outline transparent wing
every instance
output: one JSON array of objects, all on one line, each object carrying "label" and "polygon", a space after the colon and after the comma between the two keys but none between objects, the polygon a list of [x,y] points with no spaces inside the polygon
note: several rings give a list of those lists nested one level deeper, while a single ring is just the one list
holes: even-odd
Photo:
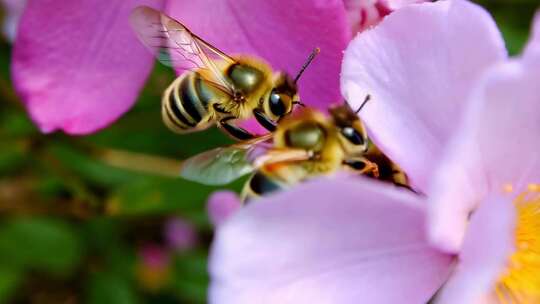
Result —
[{"label": "transparent wing", "polygon": [[246,174],[251,172],[255,169],[247,159],[247,150],[241,149],[234,147],[223,147],[204,152],[186,160],[183,164],[181,169],[180,176],[186,179],[208,185],[220,185],[227,184]]},{"label": "transparent wing", "polygon": [[208,185],[222,185],[227,184],[255,170],[253,163],[253,153],[259,154],[266,146],[262,143],[270,138],[267,136],[262,136],[253,140],[230,146],[218,148],[201,153],[184,161],[180,171],[180,176],[186,179]]},{"label": "transparent wing", "polygon": [[216,83],[224,88],[228,91],[231,91],[230,85],[224,78],[216,64],[213,60],[219,59],[234,63],[234,59],[195,35],[186,27],[179,22],[155,9],[145,6],[139,6],[132,11],[130,18],[130,22],[132,27],[140,40],[154,55],[160,62],[177,70],[207,70],[215,79]]}]

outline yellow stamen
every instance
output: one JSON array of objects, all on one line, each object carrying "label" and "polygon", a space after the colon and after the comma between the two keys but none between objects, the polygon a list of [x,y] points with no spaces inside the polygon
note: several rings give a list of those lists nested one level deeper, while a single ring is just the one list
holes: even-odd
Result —
[{"label": "yellow stamen", "polygon": [[[509,258],[507,268],[504,273],[500,276],[495,288],[495,293],[500,303],[540,303],[540,185],[536,184],[530,184],[526,191],[518,195],[514,201],[517,212],[517,219],[515,231],[515,251]],[[513,188],[505,185],[504,190],[508,190]]]}]

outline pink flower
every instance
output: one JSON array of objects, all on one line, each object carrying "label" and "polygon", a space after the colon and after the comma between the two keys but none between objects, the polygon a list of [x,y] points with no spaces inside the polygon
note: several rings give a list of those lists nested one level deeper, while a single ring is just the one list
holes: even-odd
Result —
[{"label": "pink flower", "polygon": [[139,254],[140,262],[150,268],[160,269],[168,267],[169,263],[169,255],[165,248],[158,245],[152,244],[147,244],[141,248]]},{"label": "pink flower", "polygon": [[[468,198],[472,187],[481,192],[483,184],[469,183],[464,175],[448,175],[448,168],[460,168],[460,162],[468,169],[475,159],[463,153],[450,162],[447,154],[460,146],[455,138],[465,134],[466,122],[479,99],[473,92],[479,90],[486,72],[505,61],[507,55],[501,35],[489,14],[479,6],[463,0],[451,0],[407,6],[386,17],[378,26],[357,36],[347,48],[343,65],[341,82],[343,94],[352,105],[359,105],[368,92],[374,100],[360,112],[373,140],[409,174],[415,188],[426,196],[418,196],[391,186],[362,179],[320,179],[264,199],[241,210],[219,228],[212,253],[210,299],[215,303],[359,303],[425,303],[439,289],[450,274],[453,258],[431,247],[426,239],[426,201],[432,201],[433,207],[449,211],[452,202],[460,215],[466,215],[456,199]],[[447,303],[468,303],[501,274],[501,263],[508,258],[513,232],[510,228],[515,221],[510,204],[503,203],[479,209],[473,216],[456,272],[438,300]],[[489,126],[499,133],[486,138],[492,153],[503,155],[507,150],[493,146],[500,141],[523,144],[527,142],[510,136],[525,131],[515,126],[505,129],[509,115],[497,124]],[[482,108],[485,117],[497,112],[522,118],[525,109],[533,109],[530,102],[513,112],[503,107]],[[441,174],[445,176],[443,187],[432,191],[432,180]],[[513,100],[503,93],[509,86],[500,86],[497,95]],[[448,193],[446,204],[433,200],[441,197],[441,193]],[[532,101],[531,95],[522,90],[518,97]],[[538,50],[538,43],[531,42],[528,50]],[[535,149],[525,145],[527,153],[533,155]],[[507,159],[497,158],[499,164],[507,164]],[[473,181],[484,172],[472,173]],[[532,131],[534,123],[524,120]],[[430,214],[438,214],[440,219],[443,213],[431,210]],[[504,199],[492,197],[494,204]],[[539,132],[527,132],[531,137]],[[528,116],[538,117],[537,111]],[[500,172],[508,167],[499,167]],[[537,80],[537,76],[526,79]]]},{"label": "pink flower", "polygon": [[135,0],[83,0],[77,1],[38,0],[29,2],[20,22],[20,26],[15,44],[12,71],[14,82],[32,118],[43,132],[60,130],[72,134],[87,134],[104,127],[117,119],[133,105],[152,68],[154,60],[151,55],[136,38],[128,23],[128,16],[136,5],[148,5],[158,9],[163,9],[186,25],[201,37],[229,53],[250,53],[266,59],[277,69],[283,69],[292,73],[296,72],[314,47],[320,47],[322,52],[302,78],[300,93],[306,103],[321,107],[340,99],[339,84],[339,74],[343,51],[351,36],[346,19],[346,14],[342,1],[324,1],[310,0],[288,1],[281,0],[261,1],[240,0],[230,1],[199,0],[195,1]]},{"label": "pink flower", "polygon": [[164,232],[164,236],[167,243],[171,248],[178,252],[182,252],[188,250],[192,248],[196,245],[197,241],[197,234],[194,228],[191,224],[179,217],[169,218],[165,224]]},{"label": "pink flower", "polygon": [[170,273],[171,261],[169,254],[165,248],[159,245],[153,244],[147,244],[139,249],[138,256],[138,262],[136,265],[136,273],[139,283],[146,289],[153,291],[161,289],[168,283],[171,275]]},{"label": "pink flower", "polygon": [[383,303],[426,303],[449,276],[452,256],[441,253],[429,246],[424,233],[424,200],[408,191],[360,178],[338,178],[334,179],[322,179],[297,186],[293,190],[277,194],[248,205],[240,210],[218,228],[209,265],[212,279],[209,295],[210,303]]},{"label": "pink flower", "polygon": [[[260,1],[237,0],[233,1],[217,0],[179,1],[156,0],[83,0],[69,3],[57,0],[39,0],[29,3],[21,20],[19,34],[15,42],[12,72],[15,85],[32,118],[44,133],[60,130],[70,134],[87,134],[105,127],[116,120],[134,104],[152,68],[154,60],[137,39],[128,24],[128,17],[132,9],[139,5],[146,5],[163,10],[186,25],[201,37],[228,53],[246,53],[260,56],[270,62],[274,68],[295,73],[315,46],[320,47],[322,52],[301,79],[300,94],[305,103],[324,109],[328,104],[341,100],[338,82],[342,52],[351,38],[351,28],[374,24],[387,14],[407,3],[420,0],[394,0],[330,1],[310,0],[288,1],[280,0]],[[366,14],[368,19],[348,24],[351,14],[355,16]],[[25,1],[2,0],[12,7]],[[10,9],[14,21],[22,9]],[[10,21],[10,26],[17,24]]]},{"label": "pink flower", "polygon": [[211,223],[216,227],[220,225],[224,222],[242,206],[238,197],[234,192],[230,191],[217,191],[212,194],[209,198],[207,204],[207,212]]},{"label": "pink flower", "polygon": [[343,96],[354,106],[359,106],[366,94],[371,94],[372,100],[360,113],[374,142],[393,160],[397,162],[409,176],[416,188],[426,194],[429,189],[429,183],[447,145],[461,119],[468,104],[468,96],[479,78],[490,66],[505,59],[507,55],[502,37],[489,13],[480,7],[466,1],[442,1],[435,3],[426,3],[404,7],[386,18],[377,27],[358,36],[349,45],[344,60],[341,82]]},{"label": "pink flower", "polygon": [[540,158],[538,153],[540,146],[540,92],[538,85],[540,78],[540,10],[535,17],[532,36],[525,50],[521,56],[493,66],[483,75],[470,95],[470,103],[464,123],[458,128],[435,176],[430,208],[430,237],[441,247],[450,251],[460,251],[460,261],[454,275],[442,292],[439,299],[439,303],[540,303]]}]

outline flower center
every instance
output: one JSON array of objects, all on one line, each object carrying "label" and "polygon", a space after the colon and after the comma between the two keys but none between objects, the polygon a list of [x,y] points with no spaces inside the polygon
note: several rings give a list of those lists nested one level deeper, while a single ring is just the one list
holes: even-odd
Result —
[{"label": "flower center", "polygon": [[[526,191],[517,196],[514,202],[517,212],[517,219],[515,231],[515,247],[516,251],[510,256],[507,269],[499,278],[495,290],[497,297],[501,303],[540,303],[540,184],[531,184]],[[511,187],[506,190],[512,191]]]}]

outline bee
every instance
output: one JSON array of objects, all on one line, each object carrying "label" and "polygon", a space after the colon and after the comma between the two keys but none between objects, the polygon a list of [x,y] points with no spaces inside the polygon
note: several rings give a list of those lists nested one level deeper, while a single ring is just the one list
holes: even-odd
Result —
[{"label": "bee", "polygon": [[162,118],[167,127],[173,131],[181,134],[203,130],[215,124],[233,138],[239,140],[253,139],[255,135],[234,124],[234,120],[254,117],[265,128],[271,132],[275,130],[277,121],[293,111],[294,105],[302,105],[299,99],[297,83],[304,71],[319,52],[318,48],[314,49],[306,62],[294,78],[284,72],[274,72],[268,63],[259,58],[246,55],[230,56],[199,37],[178,21],[150,7],[141,6],[134,9],[130,17],[130,22],[138,37],[145,46],[150,49],[160,62],[179,71],[186,71],[173,81],[165,91],[162,98]]},{"label": "bee", "polygon": [[[377,175],[377,166],[362,156],[368,148],[368,139],[362,124],[351,123],[346,126],[339,125],[341,117],[335,117],[334,114],[343,114],[342,110],[349,110],[349,106],[341,106],[332,109],[330,118],[322,113],[308,108],[293,116],[285,118],[278,126],[273,139],[273,150],[269,150],[267,154],[255,159],[254,164],[257,170],[247,181],[242,192],[242,201],[248,201],[291,186],[317,176],[326,175],[342,170],[350,171],[360,175],[367,174]],[[273,153],[281,153],[287,153],[291,150],[306,151],[303,159],[277,160]]]},{"label": "bee", "polygon": [[309,111],[296,119],[292,117],[286,119],[279,125],[274,137],[274,146],[282,149],[303,148],[312,152],[311,158],[299,161],[295,160],[286,162],[267,162],[263,159],[259,168],[250,178],[245,185],[242,194],[243,201],[247,201],[290,186],[316,176],[330,174],[337,171],[342,170],[392,183],[397,186],[410,189],[407,177],[398,165],[393,162],[376,147],[369,139],[365,128],[357,114],[369,99],[369,94],[360,107],[354,112],[347,103],[329,108],[330,117],[325,119],[320,113]]},{"label": "bee", "polygon": [[[248,201],[263,195],[288,187],[316,176],[331,174],[339,170],[346,170],[356,174],[369,176],[378,179],[380,178],[408,188],[408,182],[405,174],[383,154],[374,154],[380,151],[369,141],[366,130],[357,113],[369,99],[368,95],[360,108],[354,112],[347,103],[329,108],[329,117],[320,112],[310,108],[305,108],[281,120],[274,133],[242,143],[205,152],[185,161],[181,170],[182,177],[203,183],[216,185],[228,183],[248,173],[253,173],[246,183],[242,192],[242,201]],[[380,176],[379,165],[385,169]]]},{"label": "bee", "polygon": [[[368,176],[376,179],[393,183],[395,185],[410,189],[408,178],[402,169],[382,152],[368,137],[364,126],[358,115],[361,110],[370,99],[369,94],[358,109],[353,111],[347,103],[341,105],[330,107],[329,111],[334,125],[338,128],[340,141],[346,155],[353,156],[360,156],[369,163],[377,165],[373,168],[364,174]],[[360,169],[365,165],[365,161],[359,161],[353,158],[343,160],[348,166]]]}]

